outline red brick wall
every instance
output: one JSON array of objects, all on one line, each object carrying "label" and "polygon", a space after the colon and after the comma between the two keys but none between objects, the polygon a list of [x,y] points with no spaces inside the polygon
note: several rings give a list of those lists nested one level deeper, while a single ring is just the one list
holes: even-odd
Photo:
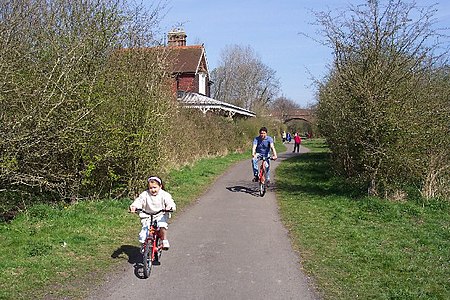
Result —
[{"label": "red brick wall", "polygon": [[[178,92],[176,91],[194,92],[198,93],[199,91],[198,86],[199,82],[198,81],[198,77],[193,74],[180,74],[182,75],[178,75],[178,77],[173,79],[173,85],[172,85],[174,93]],[[206,89],[206,96],[210,97],[210,86],[208,85],[209,77],[210,76],[207,76]]]},{"label": "red brick wall", "polygon": [[194,75],[189,75],[183,74],[179,76],[178,77],[178,81],[177,86],[178,84],[178,90],[180,90],[190,92],[198,92],[198,90],[195,84],[195,80]]}]

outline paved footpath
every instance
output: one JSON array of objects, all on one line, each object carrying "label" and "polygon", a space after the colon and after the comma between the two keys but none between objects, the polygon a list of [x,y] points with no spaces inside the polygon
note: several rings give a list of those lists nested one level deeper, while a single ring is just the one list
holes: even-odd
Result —
[{"label": "paved footpath", "polygon": [[[259,197],[256,183],[251,182],[251,167],[250,159],[235,165],[216,181],[197,203],[178,215],[171,222],[168,234],[171,246],[170,250],[163,253],[160,265],[154,267],[149,279],[140,278],[140,261],[136,246],[124,245],[121,249],[130,257],[124,269],[110,278],[104,285],[93,291],[88,299],[318,299],[308,282],[308,278],[302,273],[298,256],[292,249],[287,231],[281,223],[274,192],[275,186],[271,186],[264,197]],[[279,160],[271,162],[272,171],[278,165],[279,161],[293,155],[291,143],[286,153],[282,153]]]}]

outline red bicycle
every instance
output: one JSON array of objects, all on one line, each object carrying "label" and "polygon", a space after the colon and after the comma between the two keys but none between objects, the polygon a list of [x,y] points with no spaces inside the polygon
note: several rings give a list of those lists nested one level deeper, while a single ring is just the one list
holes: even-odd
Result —
[{"label": "red bicycle", "polygon": [[267,179],[266,177],[267,173],[268,161],[272,158],[268,157],[260,156],[258,166],[258,170],[259,193],[262,198],[265,195],[267,187]]},{"label": "red bicycle", "polygon": [[172,210],[166,210],[164,209],[157,212],[152,213],[145,211],[141,209],[136,209],[136,212],[143,212],[150,216],[145,219],[145,224],[148,228],[146,238],[143,244],[141,249],[143,260],[143,271],[144,278],[149,278],[153,265],[157,265],[160,260],[162,253],[163,247],[159,232],[159,228],[157,226],[157,222],[154,218],[154,216],[162,212],[172,212]]}]

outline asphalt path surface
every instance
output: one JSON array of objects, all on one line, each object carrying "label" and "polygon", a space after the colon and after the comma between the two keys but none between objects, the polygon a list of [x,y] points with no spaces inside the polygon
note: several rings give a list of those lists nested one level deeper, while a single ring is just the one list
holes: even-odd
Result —
[{"label": "asphalt path surface", "polygon": [[[298,253],[293,251],[287,232],[280,220],[275,193],[276,184],[272,183],[264,197],[259,196],[257,183],[251,182],[251,164],[250,159],[235,165],[219,178],[197,202],[174,218],[170,224],[168,234],[171,248],[163,253],[160,265],[155,265],[148,280],[142,278],[141,259],[137,245],[122,245],[112,256],[127,256],[128,260],[117,274],[111,275],[107,282],[92,291],[88,299],[314,299],[318,299],[306,275],[302,272]],[[270,162],[272,173],[281,160],[293,155],[291,143],[287,151],[279,156],[279,160]],[[136,239],[139,229],[140,222],[136,219]],[[301,152],[307,150],[302,147]]]}]

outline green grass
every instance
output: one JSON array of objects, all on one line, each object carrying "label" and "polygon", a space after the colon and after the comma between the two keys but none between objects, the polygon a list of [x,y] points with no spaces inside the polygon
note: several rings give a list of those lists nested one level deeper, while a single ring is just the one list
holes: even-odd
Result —
[{"label": "green grass", "polygon": [[[32,207],[20,214],[10,223],[0,222],[0,299],[69,298],[73,299],[84,298],[87,288],[103,281],[108,272],[124,260],[131,260],[138,255],[138,247],[137,236],[140,224],[136,216],[126,212],[132,199],[85,201],[68,206],[64,204],[56,205],[40,204]],[[190,204],[211,185],[211,183],[231,165],[246,158],[250,160],[250,149],[248,152],[201,160],[192,166],[187,166],[172,172],[164,179],[166,187],[176,201],[178,210],[174,216]],[[252,173],[249,165],[249,179]],[[276,145],[282,149],[283,145]]]},{"label": "green grass", "polygon": [[445,202],[429,201],[424,207],[423,202],[391,202],[381,199],[367,197],[358,189],[333,176],[328,163],[328,152],[323,143],[316,141],[306,141],[302,144],[313,151],[283,162],[276,170],[277,192],[283,220],[290,231],[295,245],[301,254],[304,268],[314,278],[325,299],[450,299],[449,275],[450,271],[450,204]]},{"label": "green grass", "polygon": [[[89,272],[102,272],[105,265],[112,263],[111,254],[118,245],[134,242],[129,233],[134,220],[132,215],[125,213],[129,201],[124,200],[118,201],[82,202],[69,206],[36,205],[17,217],[13,222],[0,224],[0,249],[0,299],[27,299],[48,297],[48,291],[53,291],[55,296],[61,297],[69,295],[75,297],[80,295],[80,290],[77,284],[84,281]],[[93,273],[89,276],[89,281],[97,280]],[[64,286],[64,289],[58,289],[57,286]]]}]

